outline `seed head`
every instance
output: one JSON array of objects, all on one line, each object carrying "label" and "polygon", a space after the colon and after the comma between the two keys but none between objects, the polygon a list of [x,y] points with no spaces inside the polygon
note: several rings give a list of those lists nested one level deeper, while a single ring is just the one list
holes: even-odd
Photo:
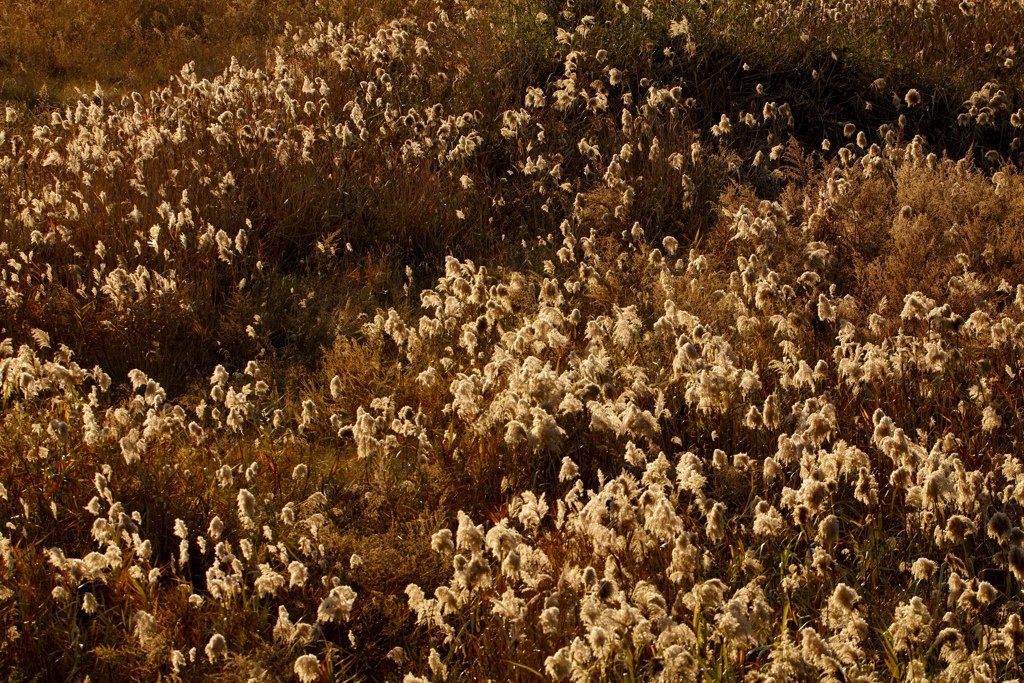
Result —
[{"label": "seed head", "polygon": [[937,568],[937,564],[933,561],[927,558],[921,557],[914,562],[911,569],[911,573],[916,580],[926,580],[934,574]]},{"label": "seed head", "polygon": [[239,490],[237,497],[237,502],[240,516],[246,519],[252,519],[255,515],[255,506],[256,502],[255,498],[251,492],[244,488]]},{"label": "seed head", "polygon": [[1024,581],[1024,549],[1016,545],[1011,547],[1008,553],[1008,564],[1018,581]]},{"label": "seed head", "polygon": [[573,480],[578,476],[579,470],[578,466],[568,457],[564,456],[559,474],[559,481],[563,482]]},{"label": "seed head", "polygon": [[1012,524],[1009,518],[1006,514],[1000,512],[991,516],[987,525],[987,532],[989,537],[997,540],[1003,544],[1009,536],[1012,529]]},{"label": "seed head", "polygon": [[978,586],[977,595],[979,602],[983,605],[992,604],[998,596],[998,592],[992,584],[986,581],[982,581]]},{"label": "seed head", "polygon": [[206,655],[211,665],[217,657],[226,658],[227,654],[227,645],[226,640],[222,634],[215,633],[208,642],[205,648]]},{"label": "seed head", "polygon": [[294,671],[302,683],[312,683],[320,679],[321,671],[319,660],[314,654],[306,654],[297,658],[294,664]]},{"label": "seed head", "polygon": [[832,595],[830,602],[832,606],[840,608],[844,611],[849,612],[853,610],[860,597],[855,590],[844,583],[840,583],[836,587]]}]

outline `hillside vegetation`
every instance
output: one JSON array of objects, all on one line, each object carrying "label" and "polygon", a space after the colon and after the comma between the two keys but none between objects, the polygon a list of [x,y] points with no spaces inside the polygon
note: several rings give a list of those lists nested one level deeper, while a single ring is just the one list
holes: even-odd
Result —
[{"label": "hillside vegetation", "polygon": [[0,6],[0,483],[0,675],[4,680],[445,681],[1003,681],[1024,679],[1024,390],[1024,69],[1020,65],[1024,8],[1019,2],[798,2],[539,0],[385,3],[219,0],[77,2],[20,0]]}]

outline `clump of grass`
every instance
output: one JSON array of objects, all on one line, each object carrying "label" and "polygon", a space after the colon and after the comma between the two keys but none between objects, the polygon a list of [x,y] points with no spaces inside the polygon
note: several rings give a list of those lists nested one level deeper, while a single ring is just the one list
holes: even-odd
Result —
[{"label": "clump of grass", "polygon": [[6,27],[0,42],[0,100],[20,101],[32,108],[49,108],[75,96],[76,89],[91,91],[94,83],[122,92],[143,91],[162,86],[186,63],[194,61],[198,72],[211,77],[219,72],[232,55],[247,63],[262,60],[268,47],[274,46],[287,26],[306,25],[324,17],[341,21],[382,21],[400,16],[406,9],[390,3],[376,3],[373,7],[335,0],[311,2],[298,1],[263,3],[246,0],[148,0],[144,2],[113,2],[53,0],[12,0],[0,8],[0,26]]}]

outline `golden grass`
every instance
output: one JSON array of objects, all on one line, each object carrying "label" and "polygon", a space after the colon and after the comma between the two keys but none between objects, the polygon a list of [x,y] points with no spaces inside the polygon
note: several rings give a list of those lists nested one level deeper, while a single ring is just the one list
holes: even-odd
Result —
[{"label": "golden grass", "polygon": [[631,680],[1015,680],[1024,676],[1022,403],[1024,290],[1021,68],[1016,57],[1024,11],[1015,3],[698,3],[684,2],[336,3],[169,0],[143,3],[10,2],[0,9],[0,96],[7,101],[0,141],[0,516],[0,676],[9,680]]}]

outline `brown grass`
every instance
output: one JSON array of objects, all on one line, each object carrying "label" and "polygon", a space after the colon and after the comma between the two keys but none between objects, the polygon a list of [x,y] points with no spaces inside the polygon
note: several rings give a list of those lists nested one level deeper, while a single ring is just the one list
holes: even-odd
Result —
[{"label": "brown grass", "polygon": [[[0,7],[0,221],[0,518],[0,676],[12,680],[296,680],[299,656],[316,657],[310,680],[537,680],[571,669],[574,680],[956,680],[1021,678],[1024,629],[1020,627],[1022,470],[1019,460],[1024,289],[1021,67],[1016,56],[1024,10],[1012,3],[745,3],[546,1],[406,3],[192,1],[77,3],[15,1]],[[453,596],[440,613],[415,600],[414,583],[429,599]],[[226,657],[203,651],[216,633],[226,638]],[[279,607],[309,631],[291,638]],[[456,556],[447,549],[437,530],[453,531]],[[175,520],[188,528],[185,560]],[[472,524],[491,539],[477,548]]]}]

